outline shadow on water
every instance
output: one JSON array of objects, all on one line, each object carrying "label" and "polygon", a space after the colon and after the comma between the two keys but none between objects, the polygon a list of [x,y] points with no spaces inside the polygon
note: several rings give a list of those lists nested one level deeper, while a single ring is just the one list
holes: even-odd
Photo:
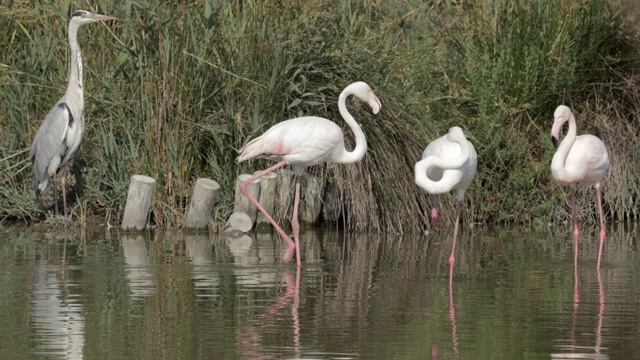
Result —
[{"label": "shadow on water", "polygon": [[463,230],[459,236],[451,288],[448,262],[452,233],[446,230],[427,235],[348,234],[331,231],[306,232],[301,235],[303,264],[300,270],[279,261],[285,245],[268,232],[232,238],[176,232],[129,235],[103,229],[80,230],[69,233],[37,233],[24,228],[4,230],[0,252],[0,358],[40,357],[67,359],[93,358],[142,359],[206,358],[276,359],[283,358],[387,358],[490,359],[532,358],[575,359],[633,358],[640,348],[634,341],[638,336],[640,286],[636,227],[610,229],[605,245],[602,269],[597,271],[598,229],[583,229],[576,263],[570,228],[558,227],[539,231],[503,228]]}]

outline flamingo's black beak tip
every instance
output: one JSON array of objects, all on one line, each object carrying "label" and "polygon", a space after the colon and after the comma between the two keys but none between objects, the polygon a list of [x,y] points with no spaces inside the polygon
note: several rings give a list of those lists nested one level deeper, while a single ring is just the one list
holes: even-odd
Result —
[{"label": "flamingo's black beak tip", "polygon": [[558,141],[556,137],[552,136],[551,139],[551,140],[553,144],[554,148],[557,148],[557,145]]}]

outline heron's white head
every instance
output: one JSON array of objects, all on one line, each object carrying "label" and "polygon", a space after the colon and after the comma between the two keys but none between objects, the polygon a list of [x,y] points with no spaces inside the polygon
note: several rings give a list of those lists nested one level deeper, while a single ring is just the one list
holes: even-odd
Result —
[{"label": "heron's white head", "polygon": [[554,121],[551,132],[551,136],[554,147],[556,147],[560,136],[560,132],[564,123],[568,121],[573,115],[569,107],[563,105],[559,105],[556,109],[554,113]]},{"label": "heron's white head", "polygon": [[83,10],[76,10],[72,15],[70,19],[70,25],[74,24],[74,25],[78,26],[94,22],[110,20],[117,20],[117,18],[112,16],[104,15],[93,13]]},{"label": "heron's white head", "polygon": [[351,84],[344,90],[348,90],[352,94],[361,100],[368,103],[372,110],[373,114],[377,114],[381,109],[381,105],[380,101],[370,88],[365,82],[360,81]]},{"label": "heron's white head", "polygon": [[466,138],[463,131],[460,127],[456,126],[450,128],[449,132],[446,139],[452,142],[460,142],[466,140]]}]

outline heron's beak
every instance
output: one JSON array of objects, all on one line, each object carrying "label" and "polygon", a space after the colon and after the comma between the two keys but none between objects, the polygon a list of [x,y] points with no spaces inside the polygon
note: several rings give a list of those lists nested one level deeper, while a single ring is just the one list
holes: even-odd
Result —
[{"label": "heron's beak", "polygon": [[551,137],[551,138],[554,148],[557,148],[558,144],[558,139],[554,136]]},{"label": "heron's beak", "polygon": [[118,20],[119,19],[113,16],[98,14],[87,14],[89,15],[85,15],[92,20],[97,21],[116,20]]}]

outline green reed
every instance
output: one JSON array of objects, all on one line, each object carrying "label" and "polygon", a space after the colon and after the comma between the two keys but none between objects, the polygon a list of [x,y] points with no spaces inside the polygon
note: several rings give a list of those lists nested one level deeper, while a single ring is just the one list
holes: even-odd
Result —
[{"label": "green reed", "polygon": [[[413,231],[424,229],[430,207],[438,203],[446,222],[451,220],[452,196],[429,197],[413,183],[413,167],[427,143],[446,132],[451,125],[464,127],[479,153],[479,172],[469,192],[465,219],[477,222],[545,222],[567,218],[566,192],[550,179],[549,164],[553,152],[548,137],[554,107],[564,102],[578,113],[579,131],[597,133],[604,138],[614,164],[604,184],[608,215],[613,218],[636,217],[638,158],[636,132],[640,104],[637,87],[631,85],[638,69],[636,39],[627,37],[617,5],[605,1],[545,2],[520,0],[512,2],[426,3],[416,0],[394,1],[331,2],[326,0],[272,2],[253,0],[238,2],[213,1],[163,2],[101,0],[97,2],[77,1],[72,4],[17,2],[0,8],[0,106],[0,131],[6,135],[0,143],[0,160],[29,147],[46,112],[65,91],[67,66],[66,20],[73,10],[83,8],[117,16],[121,21],[83,26],[79,36],[85,63],[86,137],[68,176],[73,191],[72,210],[75,214],[121,217],[130,175],[141,173],[157,179],[152,221],[163,227],[181,226],[194,180],[207,176],[220,182],[223,189],[214,218],[221,222],[230,214],[235,176],[267,167],[266,160],[235,164],[236,150],[275,123],[299,115],[316,115],[334,119],[343,127],[336,105],[338,94],[348,84],[362,79],[370,84],[383,103],[381,114],[374,116],[356,100],[348,103],[369,139],[369,152],[361,163],[349,166],[329,165],[310,169],[341,195],[326,199],[326,206],[338,209],[347,229]],[[34,204],[27,152],[0,162],[0,217],[16,219],[42,218],[44,212]],[[582,217],[594,217],[590,188],[581,190]],[[352,143],[350,132],[345,126],[346,142]]]}]

